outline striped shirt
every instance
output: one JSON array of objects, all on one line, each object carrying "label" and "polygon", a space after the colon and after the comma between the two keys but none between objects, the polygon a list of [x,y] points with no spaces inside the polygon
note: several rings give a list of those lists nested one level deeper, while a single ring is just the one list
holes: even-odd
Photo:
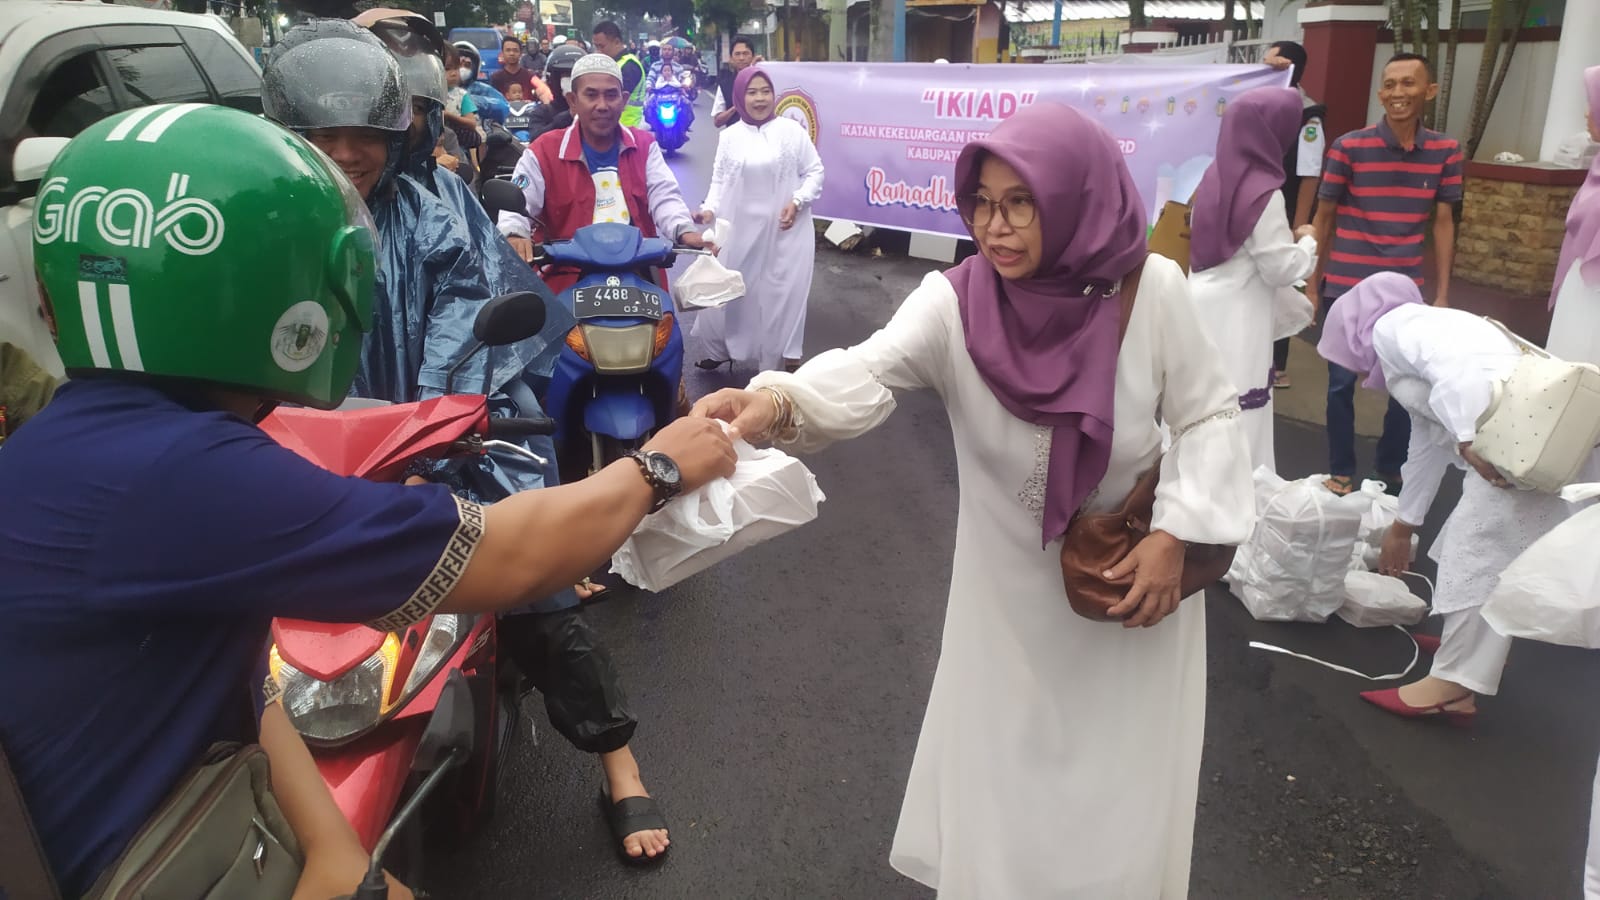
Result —
[{"label": "striped shirt", "polygon": [[1382,271],[1396,271],[1411,277],[1421,286],[1424,243],[1430,217],[1437,203],[1459,204],[1463,196],[1463,154],[1455,138],[1420,127],[1414,147],[1404,149],[1385,119],[1374,126],[1349,133],[1337,139],[1329,150],[1318,193],[1320,201],[1336,203],[1335,233],[1325,269],[1324,297],[1336,297],[1367,276]]}]

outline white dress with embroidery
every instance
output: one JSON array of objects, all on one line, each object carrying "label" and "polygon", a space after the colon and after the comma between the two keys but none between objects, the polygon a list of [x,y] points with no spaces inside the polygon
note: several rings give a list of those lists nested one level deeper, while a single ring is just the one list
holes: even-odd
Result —
[{"label": "white dress with embroidery", "polygon": [[[936,272],[910,295],[887,326],[858,346],[823,353],[794,374],[763,372],[752,384],[777,386],[793,397],[800,429],[788,447],[805,452],[867,432],[895,410],[894,391],[927,388],[939,392],[947,408],[959,465],[959,517],[942,649],[890,859],[895,869],[951,898],[1081,898],[1087,900],[1182,898],[1187,892],[1205,709],[1204,599],[1198,593],[1154,629],[1129,629],[1077,617],[1062,592],[1058,540],[1040,549],[1043,485],[1051,434],[1011,415],[986,387],[967,352],[954,289]],[[1187,541],[1238,545],[1250,535],[1255,513],[1248,455],[1237,421],[1237,393],[1209,342],[1193,340],[1199,328],[1182,271],[1173,262],[1151,256],[1117,363],[1113,446],[1108,472],[1085,508],[1101,512],[1116,506],[1162,451],[1158,415],[1171,423],[1176,440],[1163,459],[1153,525]]]},{"label": "white dress with embroidery", "polygon": [[[704,207],[730,223],[729,236],[718,235],[719,261],[745,278],[746,295],[722,307],[703,311],[696,316],[692,335],[706,343],[710,359],[733,359],[737,365],[763,370],[780,368],[784,359],[801,359],[805,320],[814,267],[816,238],[809,206],[822,194],[824,167],[803,126],[781,115],[759,127],[740,121],[721,131],[710,188]],[[780,213],[792,199],[800,209],[792,228],[780,229]]]},{"label": "white dress with embroidery", "polygon": [[1316,240],[1310,236],[1296,240],[1289,229],[1282,193],[1274,190],[1252,233],[1231,259],[1190,276],[1192,294],[1207,334],[1218,348],[1229,375],[1238,390],[1243,411],[1241,418],[1254,466],[1266,465],[1276,471],[1271,377],[1273,340],[1298,333],[1310,322],[1313,309],[1309,299],[1291,286],[1309,276],[1316,261]]}]

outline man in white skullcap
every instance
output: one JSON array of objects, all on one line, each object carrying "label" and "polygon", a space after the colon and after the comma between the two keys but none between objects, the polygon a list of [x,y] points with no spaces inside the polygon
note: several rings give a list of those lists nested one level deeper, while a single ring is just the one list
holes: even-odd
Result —
[{"label": "man in white skullcap", "polygon": [[[706,246],[681,195],[680,187],[650,132],[618,124],[626,100],[621,69],[613,58],[594,52],[574,62],[566,98],[575,118],[572,127],[542,135],[530,145],[514,169],[513,182],[523,190],[528,214],[541,224],[535,232],[527,217],[502,211],[498,225],[524,259],[532,259],[532,241],[569,240],[578,229],[597,222],[621,222],[636,226],[647,236],[663,236],[689,248],[702,249]],[[574,273],[553,275],[547,282],[559,294],[579,277]]]},{"label": "man in white skullcap", "polygon": [[[605,54],[589,54],[573,62],[565,97],[575,120],[569,127],[545,133],[532,142],[515,167],[513,180],[523,191],[528,216],[540,224],[533,230],[528,217],[502,211],[497,225],[524,259],[532,258],[532,241],[569,240],[578,229],[601,221],[636,225],[647,236],[665,236],[693,249],[706,247],[660,150],[649,132],[620,125],[619,116],[626,102],[620,65]],[[604,808],[619,852],[627,863],[648,864],[661,861],[670,845],[666,820],[644,786],[630,743],[637,723],[622,692],[614,666],[599,637],[576,610],[563,611],[562,630],[548,627],[535,615],[513,616],[501,620],[505,644],[520,668],[565,686],[563,691],[545,695],[553,723],[577,749],[598,755],[605,771]],[[550,289],[560,295],[579,275],[562,271],[545,279]]]}]

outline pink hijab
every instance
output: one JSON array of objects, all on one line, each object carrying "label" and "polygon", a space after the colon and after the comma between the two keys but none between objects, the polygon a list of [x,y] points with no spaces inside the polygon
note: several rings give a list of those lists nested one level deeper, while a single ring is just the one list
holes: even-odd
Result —
[{"label": "pink hijab", "polygon": [[1299,92],[1290,88],[1263,87],[1245,92],[1226,108],[1222,122],[1216,157],[1200,181],[1193,200],[1191,258],[1192,270],[1201,271],[1218,265],[1235,256],[1256,226],[1272,195],[1282,190],[1285,180],[1284,162],[1298,135],[1302,116],[1302,101]]},{"label": "pink hijab", "polygon": [[[1600,155],[1592,163],[1584,184],[1577,193],[1569,209],[1566,221],[1566,232],[1561,251],[1550,301],[1550,309],[1554,308],[1557,295],[1573,264],[1578,264],[1583,278],[1590,285],[1600,284]],[[1590,115],[1595,123],[1600,123],[1600,66],[1586,68],[1584,75]]]},{"label": "pink hijab", "polygon": [[1013,166],[1034,196],[1042,238],[1040,270],[1024,281],[1004,280],[980,252],[945,273],[957,293],[966,346],[977,370],[998,401],[1016,418],[1053,429],[1046,479],[1042,539],[1045,544],[1062,535],[1079,507],[1104,476],[1110,457],[1122,301],[1109,291],[1146,258],[1146,218],[1141,200],[1115,140],[1102,126],[1075,110],[1057,103],[1039,102],[1003,121],[986,137],[967,144],[955,164],[958,197],[976,191],[983,159],[991,154]]},{"label": "pink hijab", "polygon": [[1372,343],[1372,333],[1378,320],[1395,309],[1408,304],[1424,303],[1419,288],[1410,277],[1389,271],[1374,274],[1360,281],[1339,298],[1328,313],[1317,348],[1320,355],[1330,362],[1355,372],[1367,372],[1364,386],[1381,391],[1386,388],[1386,379]]}]

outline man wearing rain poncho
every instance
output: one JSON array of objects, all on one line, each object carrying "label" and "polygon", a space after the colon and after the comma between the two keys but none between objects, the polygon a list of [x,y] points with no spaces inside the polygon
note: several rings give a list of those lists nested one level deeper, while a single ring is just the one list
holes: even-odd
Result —
[{"label": "man wearing rain poncho", "polygon": [[[448,373],[474,343],[471,325],[490,296],[512,290],[538,290],[551,308],[550,293],[520,260],[503,252],[505,242],[492,227],[472,228],[473,202],[448,176],[425,165],[440,124],[430,92],[406,84],[394,55],[374,33],[349,21],[323,19],[293,29],[284,36],[262,78],[265,114],[322,148],[353,182],[373,215],[379,240],[373,328],[366,338],[352,394],[402,403],[445,394]],[[552,724],[579,750],[609,757],[625,754],[637,723],[621,693],[609,654],[579,612],[577,594],[569,589],[501,621],[501,643],[543,694]],[[563,335],[572,323],[570,311],[551,309],[545,332],[534,340],[474,356],[455,374],[453,391],[489,393],[492,406],[518,416],[539,412],[527,379],[549,371],[551,333]],[[450,471],[445,479],[468,494],[535,487],[544,482],[538,467],[497,456],[485,470]],[[628,828],[631,861],[659,861],[666,845],[664,825],[649,798],[623,796],[619,803],[650,804],[648,827]],[[392,14],[374,23],[391,38],[409,67],[432,68],[409,47],[409,16]],[[424,121],[413,137],[413,93]],[[406,173],[408,135],[414,143],[409,157],[418,178]],[[546,444],[544,456],[553,460],[553,448]]]}]

